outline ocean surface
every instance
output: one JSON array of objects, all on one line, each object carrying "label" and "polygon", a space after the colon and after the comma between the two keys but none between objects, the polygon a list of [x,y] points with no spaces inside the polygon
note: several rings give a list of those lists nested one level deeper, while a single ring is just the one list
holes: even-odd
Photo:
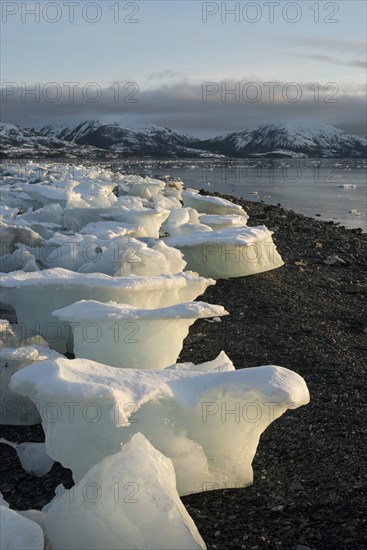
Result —
[{"label": "ocean surface", "polygon": [[158,160],[129,159],[119,164],[120,168],[129,173],[146,174],[152,176],[170,176],[182,179],[187,187],[229,194],[249,200],[260,201],[271,204],[280,204],[284,207],[311,217],[337,222],[349,228],[361,228],[367,233],[367,162],[363,160],[337,160],[333,159],[315,160],[308,159],[302,160],[292,159],[256,160],[250,159],[231,160],[213,159],[199,160],[195,159],[162,161]]}]

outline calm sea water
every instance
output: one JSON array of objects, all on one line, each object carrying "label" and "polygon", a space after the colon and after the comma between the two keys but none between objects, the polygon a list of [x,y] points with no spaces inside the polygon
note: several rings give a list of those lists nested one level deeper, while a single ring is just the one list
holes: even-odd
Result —
[{"label": "calm sea water", "polygon": [[168,175],[182,179],[187,187],[200,188],[227,194],[253,201],[261,201],[271,204],[280,204],[287,208],[311,217],[338,222],[349,228],[359,227],[367,232],[367,165],[366,161],[339,160],[283,160],[257,161],[251,160],[225,161],[215,160],[195,160],[178,161],[130,160],[122,163],[122,167],[126,172],[161,176]]}]

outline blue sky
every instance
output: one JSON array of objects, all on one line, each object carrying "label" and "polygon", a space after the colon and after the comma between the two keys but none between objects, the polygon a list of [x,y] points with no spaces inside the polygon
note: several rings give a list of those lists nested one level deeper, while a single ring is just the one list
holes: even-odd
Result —
[{"label": "blue sky", "polygon": [[[206,2],[183,0],[120,2],[113,1],[91,2],[74,2],[74,22],[69,21],[71,7],[65,2],[2,2],[2,62],[1,79],[6,92],[2,107],[4,121],[27,125],[68,122],[89,119],[116,120],[130,126],[143,125],[152,123],[165,125],[204,136],[240,129],[257,121],[279,118],[314,118],[365,136],[365,114],[366,52],[366,3],[362,0],[345,0],[337,2],[284,1],[270,2]],[[127,93],[122,87],[129,82],[135,82],[137,102],[114,101],[114,92],[107,89],[116,81],[124,99]],[[82,96],[82,87],[94,81],[101,90],[101,98],[93,104]],[[60,99],[54,102],[45,100],[41,92],[49,82],[56,82],[62,92]],[[302,98],[293,104],[282,93],[289,83],[296,83],[302,91]],[[243,94],[249,82],[256,82],[261,92],[260,100],[252,103]],[[203,82],[211,82],[220,88],[203,102]],[[34,97],[29,94],[22,99],[20,90],[37,82],[40,87]],[[75,96],[70,102],[65,86],[67,82],[80,83],[75,88]],[[270,101],[266,82],[278,83],[274,102]],[[220,86],[238,90],[238,95],[221,95]],[[40,22],[22,7],[23,3],[39,12]],[[315,101],[315,90],[312,84],[317,82],[320,89],[319,101]],[[237,9],[238,21],[225,10]],[[335,102],[324,102],[333,91]],[[337,86],[322,89],[330,81]],[[101,19],[95,23],[89,22],[97,15]],[[123,21],[123,17],[138,21],[134,23]],[[269,21],[272,8],[274,21]],[[315,6],[319,7],[318,22]],[[18,87],[18,93],[8,93]],[[60,21],[49,22],[58,16]],[[207,12],[207,22],[202,21]]]}]

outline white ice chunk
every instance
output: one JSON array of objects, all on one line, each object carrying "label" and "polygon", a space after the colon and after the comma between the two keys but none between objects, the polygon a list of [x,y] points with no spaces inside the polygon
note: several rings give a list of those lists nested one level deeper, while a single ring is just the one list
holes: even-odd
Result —
[{"label": "white ice chunk", "polygon": [[150,178],[146,178],[139,181],[129,182],[125,179],[124,183],[128,185],[128,195],[136,196],[147,199],[150,199],[162,192],[165,186],[164,182],[158,180],[154,180]]},{"label": "white ice chunk", "polygon": [[147,237],[159,238],[159,231],[161,226],[169,215],[169,211],[162,210],[158,211],[154,209],[132,209],[124,206],[119,207],[103,208],[64,208],[64,223],[67,229],[77,232],[89,223],[99,221],[113,221],[127,223],[136,226],[141,226],[145,227]]},{"label": "white ice chunk", "polygon": [[168,210],[170,211],[183,208],[179,200],[174,197],[165,197],[162,195],[156,195],[152,197],[155,208],[158,209]]},{"label": "white ice chunk", "polygon": [[1,498],[0,501],[0,546],[1,550],[44,550],[44,536],[41,527],[36,523],[25,517],[20,513],[10,509],[8,503]]},{"label": "white ice chunk", "polygon": [[4,438],[0,438],[0,442],[9,446],[15,449],[22,466],[25,471],[38,477],[42,477],[50,471],[54,463],[53,459],[49,457],[46,451],[46,446],[44,443],[26,442],[18,444],[9,441]]},{"label": "white ice chunk", "polygon": [[[108,455],[119,451],[121,443],[126,443],[136,431],[143,433],[156,448],[172,460],[176,471],[178,492],[182,495],[205,490],[245,486],[253,482],[252,463],[261,434],[269,424],[288,409],[296,408],[309,402],[309,393],[303,378],[288,369],[276,366],[267,366],[229,371],[210,371],[178,370],[146,371],[138,369],[117,369],[85,359],[69,360],[63,358],[32,365],[12,376],[11,389],[25,395],[37,404],[41,415],[46,438],[47,451],[50,456],[72,470],[75,481],[79,481],[89,469]],[[50,421],[49,414],[43,414],[44,409],[50,401],[57,404],[58,421]],[[64,404],[77,403],[73,410],[73,422],[70,422],[70,408]]]},{"label": "white ice chunk", "polygon": [[152,309],[168,306],[193,300],[205,292],[208,286],[215,284],[214,279],[206,279],[192,273],[183,273],[175,275],[162,275],[158,277],[138,277],[133,275],[117,278],[99,273],[89,274],[78,273],[60,268],[55,268],[32,273],[18,272],[2,276],[0,282],[0,301],[13,306],[16,311],[18,324],[25,334],[40,334],[48,342],[50,347],[62,353],[73,350],[72,336],[69,325],[57,321],[51,314],[54,310],[60,309],[80,300],[86,300],[93,299],[102,302],[114,301],[129,304],[138,307]]},{"label": "white ice chunk", "polygon": [[[0,219],[5,220],[3,221],[10,220],[14,220],[18,214],[19,210],[20,209],[12,207],[5,205],[7,204],[1,204],[0,207]],[[2,199],[3,201],[3,196]]]},{"label": "white ice chunk", "polygon": [[169,247],[163,242],[152,247],[132,237],[115,237],[114,239],[102,240],[93,235],[73,235],[57,234],[47,242],[45,247],[35,249],[29,248],[30,252],[36,255],[37,259],[44,268],[52,268],[59,267],[84,273],[101,273],[118,276],[134,274],[140,276],[158,276],[164,274],[173,274],[183,271],[186,265],[181,251]]},{"label": "white ice chunk", "polygon": [[155,238],[159,238],[159,233],[161,226],[169,216],[169,211],[161,209],[160,210],[152,209],[129,209],[122,207],[120,208],[110,209],[110,211],[105,213],[101,213],[101,218],[107,220],[112,220],[125,222],[134,225],[146,227],[145,228],[147,236]]},{"label": "white ice chunk", "polygon": [[129,305],[112,302],[104,303],[90,300],[77,302],[63,309],[54,311],[53,315],[61,321],[69,323],[73,332],[74,352],[76,356],[90,359],[119,368],[155,370],[163,369],[175,363],[183,346],[183,342],[187,335],[190,327],[197,319],[204,318],[216,317],[228,314],[222,306],[207,304],[203,302],[190,302],[153,310],[139,309]]},{"label": "white ice chunk", "polygon": [[30,222],[39,222],[52,223],[58,225],[60,225],[62,221],[62,208],[59,203],[53,203],[45,206],[35,211],[29,210],[22,215],[20,218]]},{"label": "white ice chunk", "polygon": [[34,509],[29,509],[31,510],[19,511],[18,512],[19,514],[27,519],[32,520],[30,521],[34,522],[40,526],[43,532],[44,538],[44,546],[45,550],[52,550],[52,548],[48,545],[48,541],[46,533],[45,522],[45,515],[43,511],[38,510]]},{"label": "white ice chunk", "polygon": [[214,360],[210,361],[200,364],[195,365],[195,364],[190,362],[184,363],[178,363],[166,368],[165,370],[190,370],[206,372],[209,371],[219,371],[223,372],[236,370],[232,362],[223,350]]},{"label": "white ice chunk", "polygon": [[195,209],[200,213],[221,215],[234,214],[242,216],[248,219],[248,215],[241,206],[219,197],[201,195],[196,192],[190,191],[184,191],[182,195],[185,207],[191,207]]},{"label": "white ice chunk", "polygon": [[169,217],[162,226],[162,230],[172,236],[180,236],[189,234],[200,231],[207,232],[213,230],[209,226],[199,222],[199,216],[197,212],[191,208],[183,208],[171,210]]},{"label": "white ice chunk", "polygon": [[169,233],[172,236],[184,236],[199,232],[204,232],[206,233],[212,231],[211,227],[207,225],[198,223],[198,224],[189,223],[185,223],[177,226],[173,225],[166,226],[165,231]]},{"label": "white ice chunk", "polygon": [[202,224],[204,224],[210,227],[215,231],[224,229],[229,228],[238,227],[242,227],[247,225],[247,221],[246,217],[239,215],[219,215],[201,214],[199,217]]},{"label": "white ice chunk", "polygon": [[143,227],[135,227],[130,224],[124,224],[121,222],[106,221],[104,222],[92,222],[88,224],[79,231],[83,236],[88,234],[95,235],[99,239],[105,240],[112,239],[119,236],[123,236],[130,235],[136,237],[143,237],[147,236],[145,231]]},{"label": "white ice chunk", "polygon": [[[0,349],[5,348],[16,348],[30,346],[39,346],[48,349],[47,342],[40,335],[36,334],[30,335],[26,333],[21,325],[16,324],[10,325],[8,320],[0,320]],[[7,305],[3,304],[1,305],[4,307]]]},{"label": "white ice chunk", "polygon": [[6,254],[0,258],[0,271],[3,273],[10,273],[16,271],[21,270],[25,272],[30,272],[39,271],[40,268],[37,263],[36,258],[32,253],[24,248],[24,245],[20,245],[20,247],[16,250],[10,254]]},{"label": "white ice chunk", "polygon": [[129,238],[121,237],[113,240],[106,246],[102,241],[97,250],[94,261],[85,262],[77,271],[84,273],[100,272],[108,275],[123,276],[129,275],[144,276],[149,276],[153,277],[165,274],[175,274],[183,271],[186,266],[186,262],[183,258],[183,254],[178,250],[168,246],[163,242],[159,242],[150,248],[147,244],[130,237]]},{"label": "white ice chunk", "polygon": [[44,247],[33,248],[29,247],[29,251],[35,256],[43,268],[54,268],[59,267],[76,271],[90,258],[90,262],[94,262],[98,257],[100,248],[98,239],[91,235],[84,236],[79,234],[75,235],[60,233],[55,233],[53,237],[47,241]]},{"label": "white ice chunk", "polygon": [[116,196],[112,192],[114,187],[114,183],[101,186],[102,185],[95,184],[92,186],[88,185],[86,188],[85,184],[72,180],[67,183],[65,190],[67,199],[66,206],[68,208],[83,207],[94,207],[103,208],[112,206],[117,200]]},{"label": "white ice chunk", "polygon": [[166,185],[163,194],[168,197],[172,197],[172,196],[178,199],[179,200],[181,200],[181,195],[184,188],[184,182],[180,179],[173,179],[173,180],[168,176],[164,178],[166,183]]},{"label": "white ice chunk", "polygon": [[173,198],[181,202],[182,202],[182,192],[172,186],[167,186],[167,184],[163,192],[163,196],[170,198]]},{"label": "white ice chunk", "polygon": [[63,229],[62,225],[56,224],[49,222],[33,222],[31,221],[27,223],[29,223],[30,227],[44,239],[47,241],[48,240],[52,238],[56,232],[62,231]]},{"label": "white ice chunk", "polygon": [[139,197],[133,196],[122,195],[117,198],[117,203],[116,201],[115,207],[118,207],[123,206],[129,208],[127,209],[139,210],[143,209],[146,207],[151,207],[151,206],[150,202],[146,200]]},{"label": "white ice chunk", "polygon": [[41,346],[34,345],[15,348],[2,348],[0,351],[0,402],[1,406],[0,417],[0,424],[9,425],[28,425],[39,424],[41,420],[37,411],[34,405],[29,399],[19,395],[10,390],[9,385],[11,376],[32,363],[43,361],[47,359],[55,359],[61,356],[57,353]]},{"label": "white ice chunk", "polygon": [[185,223],[189,223],[190,220],[189,209],[183,208],[178,208],[174,209],[171,209],[168,217],[162,227],[163,230],[167,231],[169,226],[177,226],[181,225]]},{"label": "white ice chunk", "polygon": [[33,184],[31,185],[25,185],[23,189],[32,200],[37,202],[43,207],[49,204],[57,204],[63,208],[66,206],[67,199],[65,190],[56,187],[51,185],[41,184]]},{"label": "white ice chunk", "polygon": [[[91,223],[103,220],[101,217],[103,213],[106,214],[110,213],[113,209],[109,208],[75,207],[65,208],[63,212],[63,222],[66,228],[69,230],[76,232],[80,231],[83,227],[90,223]],[[110,217],[111,221],[114,221],[113,217]]]},{"label": "white ice chunk", "polygon": [[0,348],[12,348],[16,346],[18,339],[16,334],[13,329],[8,320],[2,319],[0,321]]},{"label": "white ice chunk", "polygon": [[0,221],[1,249],[1,257],[12,252],[16,249],[16,244],[24,244],[30,246],[43,246],[45,241],[34,231],[30,228],[22,225],[12,223],[12,224]]},{"label": "white ice chunk", "polygon": [[166,243],[181,250],[187,263],[187,268],[198,272],[202,275],[213,277],[217,279],[246,276],[255,274],[281,267],[284,263],[272,239],[273,232],[268,230],[264,225],[255,227],[242,227],[204,233],[200,232],[181,237],[173,237],[165,239]]},{"label": "white ice chunk", "polygon": [[154,448],[142,434],[136,434],[118,453],[105,458],[88,472],[78,485],[56,497],[46,509],[46,530],[54,550],[174,550],[205,549],[206,547],[196,527],[177,494],[174,469],[171,461]]},{"label": "white ice chunk", "polygon": [[[183,258],[183,255],[181,251],[172,247],[168,246],[164,241],[161,240],[151,247],[152,250],[162,255],[162,264],[161,273],[156,273],[157,275],[167,273],[176,274],[183,271],[186,266],[186,262]],[[165,263],[167,265],[164,267],[163,267]]]}]

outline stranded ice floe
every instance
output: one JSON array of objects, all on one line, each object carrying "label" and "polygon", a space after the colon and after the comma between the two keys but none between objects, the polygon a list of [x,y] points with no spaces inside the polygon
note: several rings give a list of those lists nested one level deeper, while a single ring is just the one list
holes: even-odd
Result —
[{"label": "stranded ice floe", "polygon": [[54,550],[191,550],[206,549],[205,544],[194,523],[181,501],[176,489],[175,473],[171,460],[155,449],[143,435],[138,433],[115,454],[104,458],[89,470],[80,481],[68,491],[59,486],[54,500],[44,508],[46,532]]},{"label": "stranded ice floe", "polygon": [[182,194],[184,206],[193,208],[199,212],[199,213],[221,215],[234,214],[242,216],[247,220],[249,216],[243,209],[242,207],[223,198],[199,194],[198,190],[185,190]]},{"label": "stranded ice floe", "polygon": [[101,221],[112,221],[126,223],[136,226],[144,226],[147,236],[155,238],[159,238],[159,231],[162,224],[169,217],[169,211],[163,210],[157,210],[150,208],[133,209],[122,205],[118,206],[101,208],[95,207],[81,207],[65,208],[63,212],[63,220],[66,228],[75,232],[79,231],[86,225],[92,222]]},{"label": "stranded ice floe", "polygon": [[232,215],[219,215],[201,214],[199,217],[201,223],[209,226],[212,230],[216,231],[225,229],[230,228],[239,227],[243,227],[247,225],[247,218],[243,216],[234,214]]},{"label": "stranded ice floe", "polygon": [[157,276],[163,274],[173,274],[183,271],[186,265],[179,250],[170,247],[162,241],[151,240],[151,246],[139,240],[132,237],[119,236],[112,239],[102,240],[93,235],[68,235],[56,232],[53,237],[48,240],[45,247],[37,248],[28,248],[28,253],[32,254],[43,269],[61,267],[65,269],[87,273],[102,273],[113,276],[120,276],[132,274],[143,276]]},{"label": "stranded ice floe", "polygon": [[183,346],[183,342],[189,331],[189,327],[198,319],[217,317],[229,314],[222,306],[209,304],[202,302],[190,302],[157,309],[139,309],[130,305],[113,302],[103,303],[95,301],[79,301],[65,308],[54,311],[53,315],[61,322],[69,323],[73,334],[75,356],[94,360],[104,364],[120,368],[155,370],[163,369],[175,363]]},{"label": "stranded ice floe", "polygon": [[77,273],[60,268],[56,268],[32,273],[16,272],[2,276],[0,282],[0,301],[13,306],[16,311],[18,327],[24,335],[39,334],[48,342],[50,347],[62,353],[73,351],[72,335],[69,325],[59,321],[51,315],[54,310],[61,309],[77,301],[93,299],[102,302],[114,301],[132,305],[139,308],[153,309],[190,301],[203,294],[208,286],[215,284],[215,280],[200,277],[196,274],[188,272],[175,275],[162,275],[158,277],[138,277],[133,275],[118,278],[99,273],[87,274]]},{"label": "stranded ice floe", "polygon": [[202,275],[219,279],[252,275],[281,267],[284,263],[272,239],[273,232],[268,230],[264,225],[255,227],[237,227],[203,233],[199,232],[180,237],[172,237],[165,240],[168,245],[181,250],[187,263],[187,268],[198,272]]},{"label": "stranded ice floe", "polygon": [[[267,366],[234,370],[214,370],[216,362],[205,366],[207,370],[166,369],[159,371],[146,371],[138,369],[118,369],[85,359],[69,360],[62,358],[33,364],[13,375],[9,389],[30,398],[38,407],[42,420],[47,451],[50,456],[72,470],[74,480],[79,482],[88,470],[108,455],[118,452],[134,433],[140,432],[161,452],[172,460],[176,472],[178,493],[182,495],[214,489],[245,486],[253,482],[252,463],[261,434],[271,422],[288,410],[309,403],[309,394],[305,381],[298,374],[279,366]],[[53,418],[43,412],[51,401],[54,408]]]}]

